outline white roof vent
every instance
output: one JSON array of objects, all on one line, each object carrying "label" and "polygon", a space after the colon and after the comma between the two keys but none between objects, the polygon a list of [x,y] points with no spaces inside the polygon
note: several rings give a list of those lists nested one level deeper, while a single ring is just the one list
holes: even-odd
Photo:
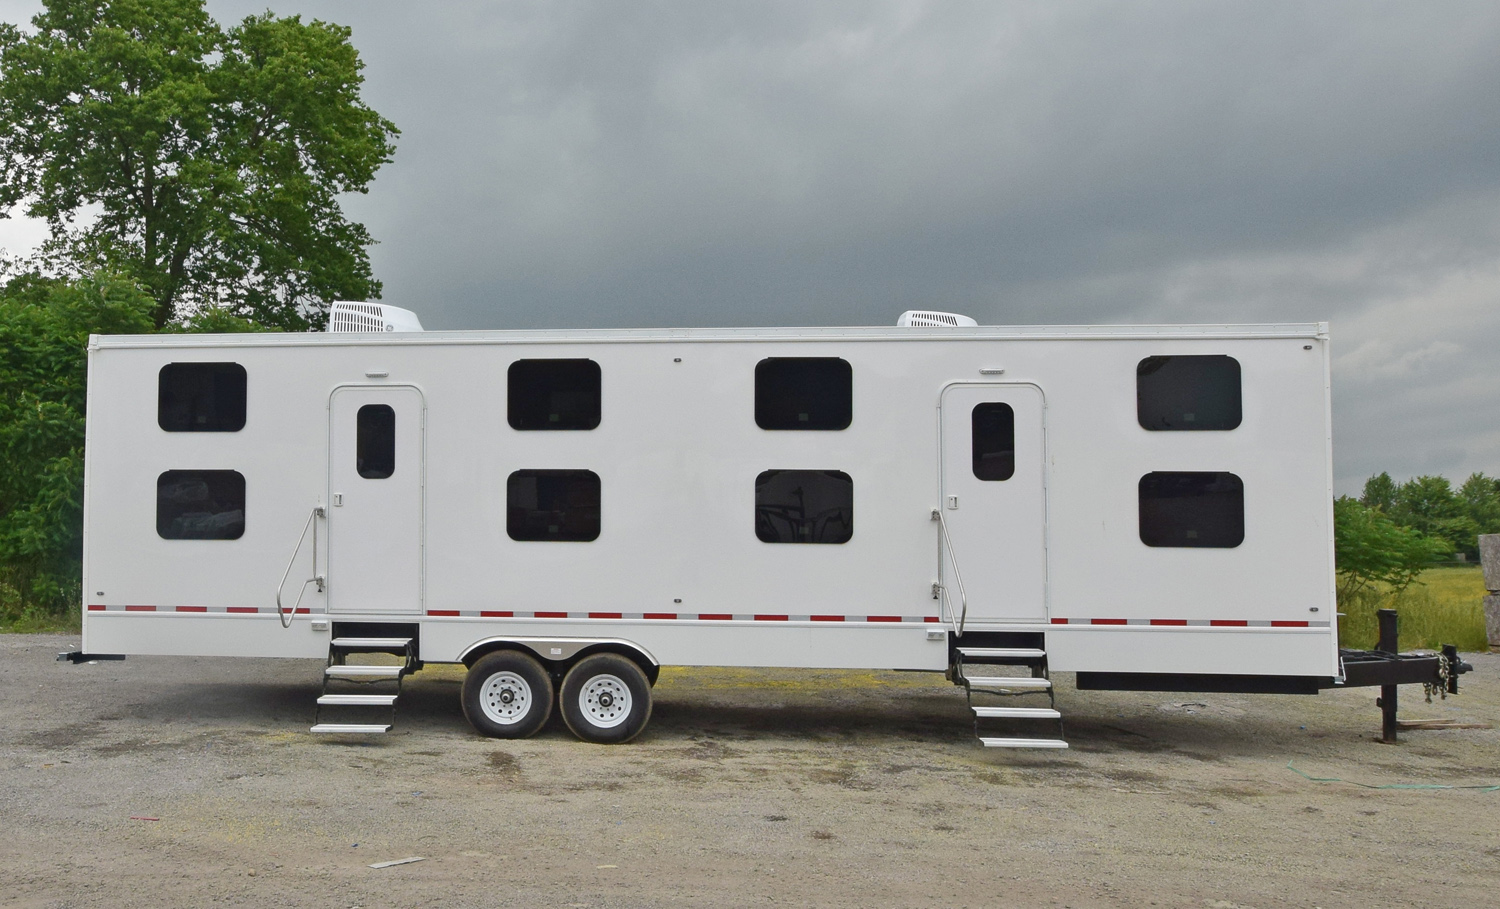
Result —
[{"label": "white roof vent", "polygon": [[385,304],[344,301],[335,301],[330,308],[327,332],[419,332],[424,330],[416,314],[408,310]]},{"label": "white roof vent", "polygon": [[935,311],[920,311],[914,310],[903,313],[896,323],[898,327],[920,328],[937,327],[976,327],[978,324],[973,318],[959,314]]}]

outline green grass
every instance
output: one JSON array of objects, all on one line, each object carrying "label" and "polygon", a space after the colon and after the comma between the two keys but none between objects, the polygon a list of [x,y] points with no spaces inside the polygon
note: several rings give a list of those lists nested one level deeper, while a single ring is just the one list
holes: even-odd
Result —
[{"label": "green grass", "polygon": [[1341,646],[1358,649],[1373,649],[1378,636],[1376,609],[1393,608],[1399,611],[1399,645],[1402,650],[1435,649],[1444,644],[1454,644],[1462,651],[1484,651],[1488,649],[1482,603],[1485,592],[1482,573],[1477,566],[1429,568],[1405,591],[1394,594],[1384,586],[1362,591],[1339,602],[1339,633]]},{"label": "green grass", "polygon": [[34,609],[29,609],[18,614],[8,614],[0,615],[0,633],[40,633],[77,634],[81,633],[81,615],[78,606],[73,606],[63,613],[55,613]]},{"label": "green grass", "polygon": [[0,582],[0,633],[50,633],[81,634],[81,609],[76,603],[61,613],[33,607],[23,609],[19,608],[19,598],[11,587]]}]

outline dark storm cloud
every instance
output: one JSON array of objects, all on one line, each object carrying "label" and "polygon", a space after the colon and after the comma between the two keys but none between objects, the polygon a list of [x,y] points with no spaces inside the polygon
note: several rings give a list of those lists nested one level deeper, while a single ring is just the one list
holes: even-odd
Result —
[{"label": "dark storm cloud", "polygon": [[[430,328],[813,324],[885,324],[912,306],[955,309],[987,323],[1333,321],[1338,488],[1351,491],[1368,472],[1500,471],[1500,388],[1484,374],[1500,341],[1500,52],[1500,5],[1479,3],[483,3],[303,2],[274,8],[350,25],[367,66],[366,99],[403,129],[396,159],[349,208],[382,241],[373,254],[389,302],[415,308]],[[226,23],[265,4],[216,2],[209,6]]]}]

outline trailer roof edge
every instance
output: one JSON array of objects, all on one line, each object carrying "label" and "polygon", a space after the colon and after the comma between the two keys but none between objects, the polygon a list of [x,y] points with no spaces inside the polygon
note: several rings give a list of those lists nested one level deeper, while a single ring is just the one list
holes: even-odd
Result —
[{"label": "trailer roof edge", "polygon": [[634,343],[783,341],[1030,340],[1273,339],[1277,338],[1327,340],[1328,322],[1299,323],[1184,325],[983,326],[971,328],[903,328],[882,326],[862,327],[618,329],[475,330],[373,333],[280,333],[105,335],[91,337],[91,348],[156,348],[300,346],[426,346],[492,344]]}]

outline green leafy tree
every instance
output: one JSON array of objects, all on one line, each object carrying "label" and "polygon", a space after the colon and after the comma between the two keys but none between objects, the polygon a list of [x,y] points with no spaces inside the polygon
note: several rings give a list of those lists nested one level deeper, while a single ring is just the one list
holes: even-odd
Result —
[{"label": "green leafy tree", "polygon": [[1457,492],[1463,503],[1466,514],[1476,524],[1479,533],[1486,534],[1500,533],[1500,479],[1489,477],[1480,472],[1470,475]]},{"label": "green leafy tree", "polygon": [[1387,471],[1371,477],[1365,483],[1359,502],[1365,506],[1380,508],[1389,513],[1395,501],[1397,489],[1397,485]]},{"label": "green leafy tree", "polygon": [[1447,479],[1440,476],[1417,476],[1400,485],[1388,513],[1398,523],[1430,538],[1445,541],[1449,553],[1471,551],[1475,549],[1478,526],[1468,514],[1464,502],[1455,492]]},{"label": "green leafy tree", "polygon": [[0,611],[13,613],[29,605],[53,608],[77,601],[80,570],[87,337],[92,333],[142,333],[151,331],[154,300],[129,279],[99,277],[69,282],[25,276],[11,280],[0,292],[0,580],[20,601],[0,604]]},{"label": "green leafy tree", "polygon": [[[134,277],[154,297],[153,322],[158,329],[206,305],[288,331],[320,326],[330,300],[379,298],[380,286],[371,273],[367,250],[373,241],[363,226],[346,219],[337,201],[340,193],[365,192],[377,169],[392,158],[397,129],[360,100],[363,67],[344,27],[265,13],[224,30],[207,14],[201,0],[47,0],[30,33],[0,23],[0,212],[24,203],[26,214],[46,220],[52,230],[44,260],[72,275],[103,269]],[[99,212],[92,221],[80,216],[86,209]]]},{"label": "green leafy tree", "polygon": [[1397,593],[1410,585],[1419,573],[1435,559],[1451,551],[1445,541],[1430,539],[1410,528],[1400,526],[1380,509],[1369,507],[1347,496],[1341,496],[1334,503],[1337,592],[1341,602],[1379,582],[1390,585]]}]

